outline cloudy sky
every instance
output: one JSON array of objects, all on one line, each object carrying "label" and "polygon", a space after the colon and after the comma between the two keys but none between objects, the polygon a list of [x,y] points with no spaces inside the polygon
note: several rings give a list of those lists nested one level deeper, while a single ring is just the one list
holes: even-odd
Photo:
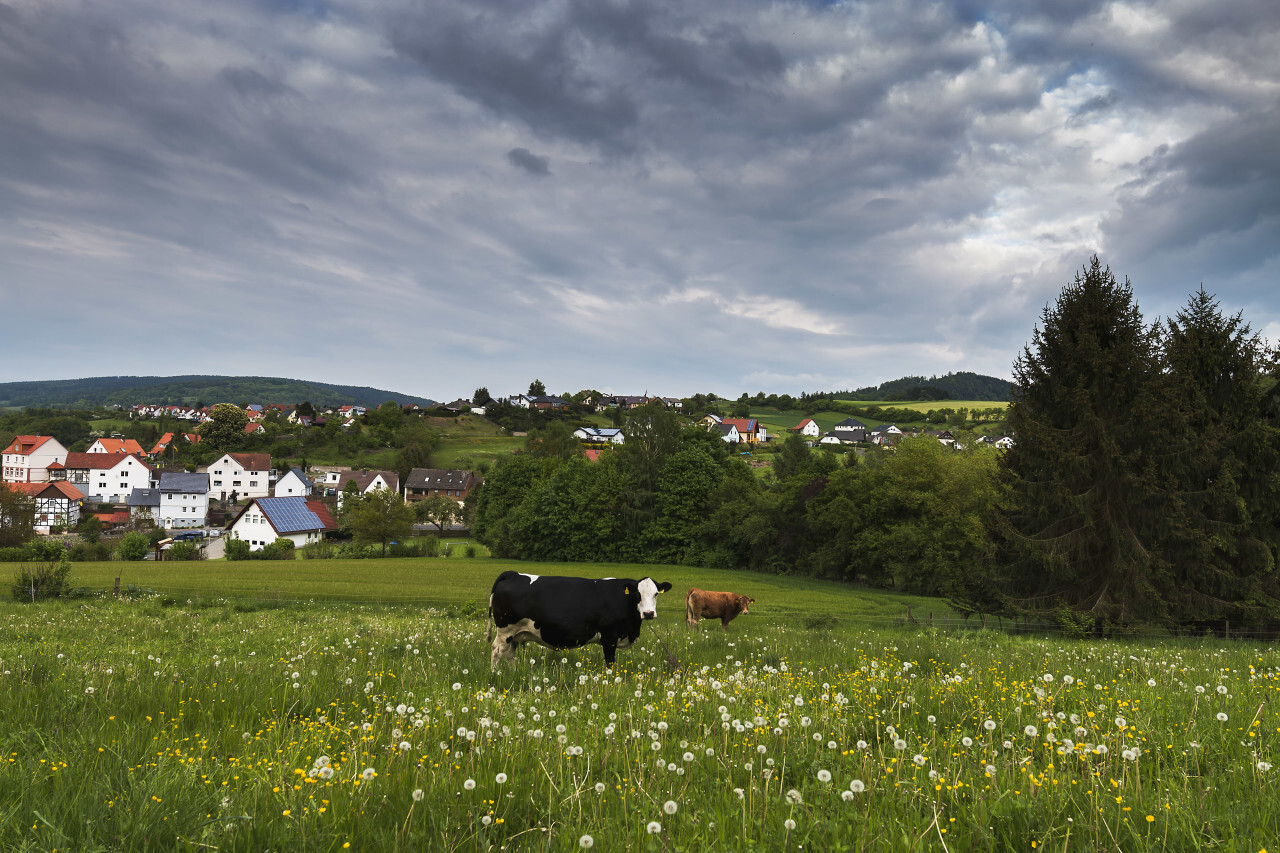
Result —
[{"label": "cloudy sky", "polygon": [[1133,285],[1144,314],[1169,315],[1201,284],[1271,338],[1280,339],[1280,21],[1275,0],[1096,2],[1089,0],[871,0],[835,3],[654,0],[217,0],[0,0],[0,381],[126,374],[254,374],[366,385],[437,398],[521,392],[537,377],[554,393],[592,388],[619,393],[789,393],[865,386],[906,375],[968,370],[1005,377],[1043,308],[1094,252]]}]

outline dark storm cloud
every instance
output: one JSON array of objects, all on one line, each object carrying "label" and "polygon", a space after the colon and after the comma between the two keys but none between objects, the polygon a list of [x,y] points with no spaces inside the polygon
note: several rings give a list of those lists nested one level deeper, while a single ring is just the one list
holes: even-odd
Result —
[{"label": "dark storm cloud", "polygon": [[[99,372],[143,372],[177,346],[189,371],[316,372],[315,359],[270,345],[284,320],[345,342],[320,379],[389,386],[442,398],[507,383],[517,358],[557,391],[608,385],[618,392],[789,391],[868,384],[904,374],[968,369],[1004,375],[1043,306],[1094,251],[1137,284],[1184,297],[1198,276],[1262,328],[1276,317],[1277,182],[1277,23],[1270,0],[1220,4],[989,0],[750,4],[664,0],[390,0],[386,3],[151,0],[106,8],[65,0],[0,3],[0,277],[27,311],[40,287],[57,288],[72,339],[179,295],[238,313],[236,328],[199,337],[160,325]],[[19,329],[0,341],[3,360],[41,345],[35,330]],[[69,351],[53,375],[70,376],[86,355]],[[423,380],[423,360],[448,367]],[[448,375],[459,388],[422,387]]]},{"label": "dark storm cloud", "polygon": [[507,159],[514,166],[535,175],[542,176],[550,175],[549,158],[535,155],[526,148],[518,147],[507,152]]}]

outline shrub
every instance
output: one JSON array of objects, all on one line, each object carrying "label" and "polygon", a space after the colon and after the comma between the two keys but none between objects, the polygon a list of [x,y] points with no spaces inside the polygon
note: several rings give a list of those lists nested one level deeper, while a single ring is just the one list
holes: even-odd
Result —
[{"label": "shrub", "polygon": [[174,543],[168,550],[166,554],[166,560],[198,560],[203,558],[203,550],[196,542],[190,541],[179,541]]},{"label": "shrub", "polygon": [[258,559],[269,560],[295,560],[295,543],[291,540],[284,538],[279,538],[255,554]]},{"label": "shrub", "polygon": [[[75,544],[70,548],[69,557],[74,562],[107,561],[111,556],[111,550],[105,543],[83,541]],[[4,556],[0,555],[0,561]]]},{"label": "shrub", "polygon": [[224,554],[226,560],[231,561],[238,561],[250,559],[251,549],[247,541],[233,538],[226,540]]},{"label": "shrub", "polygon": [[323,540],[306,544],[299,550],[303,559],[331,559],[335,557],[337,550],[333,544],[327,540]]},{"label": "shrub", "polygon": [[14,600],[31,602],[64,596],[70,589],[69,579],[71,564],[67,552],[57,543],[55,548],[46,548],[39,561],[21,566],[15,578],[11,591]]},{"label": "shrub", "polygon": [[0,548],[0,562],[23,562],[30,558],[30,549],[28,545],[8,547]]},{"label": "shrub", "polygon": [[116,552],[119,559],[127,561],[142,561],[150,549],[152,544],[144,533],[136,532],[130,532],[125,534],[118,547]]}]

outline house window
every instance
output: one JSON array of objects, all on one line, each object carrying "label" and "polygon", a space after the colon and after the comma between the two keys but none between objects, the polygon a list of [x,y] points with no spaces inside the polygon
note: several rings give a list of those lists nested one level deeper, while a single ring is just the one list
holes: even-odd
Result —
[{"label": "house window", "polygon": [[259,481],[255,480],[251,480],[249,484],[251,488],[252,487],[257,487]]},{"label": "house window", "polygon": [[213,482],[213,486],[221,486],[223,482],[219,479],[220,480],[214,480]]},{"label": "house window", "polygon": [[232,483],[233,486],[240,486],[241,484],[241,480],[233,480]]}]

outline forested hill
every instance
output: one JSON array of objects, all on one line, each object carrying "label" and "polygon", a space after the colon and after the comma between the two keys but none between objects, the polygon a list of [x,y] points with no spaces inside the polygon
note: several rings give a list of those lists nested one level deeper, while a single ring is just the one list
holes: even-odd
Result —
[{"label": "forested hill", "polygon": [[835,392],[821,396],[844,397],[862,400],[883,400],[898,393],[920,388],[936,388],[946,393],[952,400],[1010,401],[1012,385],[1009,380],[968,372],[956,372],[940,376],[909,376],[849,392]]},{"label": "forested hill", "polygon": [[348,386],[283,378],[203,375],[182,376],[119,376],[61,380],[0,383],[0,407],[37,407],[82,409],[108,405],[130,406],[140,404],[211,405],[220,402],[269,404],[273,403],[294,404],[306,401],[318,407],[348,404],[375,407],[391,399],[402,405],[410,403],[427,406],[435,402],[427,398],[368,387]]}]

